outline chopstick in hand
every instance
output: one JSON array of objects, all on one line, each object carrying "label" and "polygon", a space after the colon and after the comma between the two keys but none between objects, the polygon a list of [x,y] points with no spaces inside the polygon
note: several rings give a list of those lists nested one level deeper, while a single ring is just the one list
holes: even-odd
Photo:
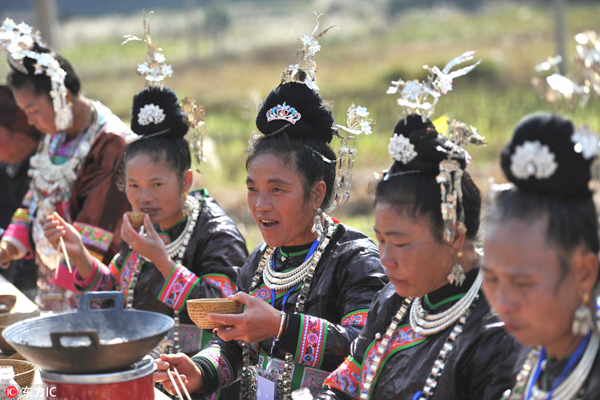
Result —
[{"label": "chopstick in hand", "polygon": [[175,374],[177,378],[181,384],[183,390],[188,400],[191,400],[191,397],[182,380],[179,373],[178,372],[176,367],[173,367],[174,369]]},{"label": "chopstick in hand", "polygon": [[181,399],[183,398],[179,389],[176,381],[174,377],[173,376],[172,371],[169,369],[167,369],[167,373],[172,383],[173,384],[178,397]]},{"label": "chopstick in hand", "polygon": [[69,258],[64,241],[62,236],[60,237],[59,238],[59,243],[63,253],[69,272],[72,273],[72,267],[71,267]]},{"label": "chopstick in hand", "polygon": [[60,259],[57,255],[56,260],[55,266],[54,279],[57,280],[58,278],[58,274],[60,263]]}]

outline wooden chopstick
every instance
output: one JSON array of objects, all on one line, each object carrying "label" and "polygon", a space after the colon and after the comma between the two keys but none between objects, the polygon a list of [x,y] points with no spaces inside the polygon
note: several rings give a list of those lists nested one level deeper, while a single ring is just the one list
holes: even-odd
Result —
[{"label": "wooden chopstick", "polygon": [[63,253],[69,272],[71,273],[73,272],[72,269],[69,258],[64,241],[62,235],[59,239],[59,243]]},{"label": "wooden chopstick", "polygon": [[167,373],[173,385],[179,398],[182,399],[182,397],[181,393],[179,389],[176,381],[172,374],[171,370],[169,369],[167,369]]},{"label": "wooden chopstick", "polygon": [[181,384],[183,390],[188,400],[191,400],[191,397],[182,380],[178,372],[176,367],[173,367],[177,378]]},{"label": "wooden chopstick", "polygon": [[57,280],[58,278],[58,272],[60,264],[60,259],[57,255],[56,260],[55,268],[54,279]]}]

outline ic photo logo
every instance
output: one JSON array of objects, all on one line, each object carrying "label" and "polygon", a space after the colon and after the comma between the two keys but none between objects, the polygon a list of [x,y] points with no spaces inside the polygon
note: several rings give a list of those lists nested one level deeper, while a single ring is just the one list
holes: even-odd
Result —
[{"label": "ic photo logo", "polygon": [[9,398],[15,398],[18,394],[18,389],[14,386],[8,386],[5,390],[5,395]]}]

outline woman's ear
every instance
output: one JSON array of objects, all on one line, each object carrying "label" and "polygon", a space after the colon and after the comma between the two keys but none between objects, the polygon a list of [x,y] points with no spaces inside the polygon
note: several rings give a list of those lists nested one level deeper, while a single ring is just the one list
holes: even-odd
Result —
[{"label": "woman's ear", "polygon": [[312,200],[315,202],[316,206],[320,208],[323,202],[326,192],[327,188],[326,184],[323,180],[316,182],[311,191]]},{"label": "woman's ear", "polygon": [[192,186],[193,182],[193,173],[191,169],[188,169],[188,170],[184,172],[183,181],[183,185],[184,193],[188,192]]},{"label": "woman's ear", "polygon": [[73,95],[70,90],[67,89],[67,93],[66,98],[67,104],[69,104],[72,108]]},{"label": "woman's ear", "polygon": [[571,263],[575,269],[577,274],[576,277],[581,289],[581,293],[587,293],[592,295],[597,281],[599,270],[599,261],[597,256],[592,252],[582,248],[578,250],[577,249]]},{"label": "woman's ear", "polygon": [[457,221],[455,227],[455,231],[454,240],[452,244],[452,246],[454,249],[456,253],[461,252],[463,248],[464,244],[466,240],[466,228],[464,223],[459,221]]}]

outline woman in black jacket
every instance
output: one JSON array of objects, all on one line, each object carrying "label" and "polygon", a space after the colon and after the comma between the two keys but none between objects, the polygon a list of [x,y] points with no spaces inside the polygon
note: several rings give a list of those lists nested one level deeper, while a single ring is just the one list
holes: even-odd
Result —
[{"label": "woman in black jacket", "polygon": [[287,82],[274,89],[267,97],[259,111],[256,122],[263,136],[256,139],[248,154],[247,171],[248,206],[265,240],[251,254],[241,271],[238,283],[240,293],[232,297],[247,306],[241,315],[213,315],[212,319],[233,327],[217,330],[217,335],[192,361],[182,356],[162,356],[162,361],[157,361],[159,372],[155,374],[155,380],[164,382],[166,388],[173,389],[165,370],[171,363],[187,378],[189,390],[207,396],[224,387],[220,398],[239,398],[239,387],[233,384],[240,376],[242,396],[250,398],[256,389],[255,377],[248,367],[255,367],[259,374],[270,367],[281,375],[283,395],[302,386],[316,391],[330,372],[349,354],[351,344],[364,325],[369,304],[386,281],[376,245],[365,235],[322,213],[335,200],[336,156],[328,144],[333,138],[333,115],[324,105],[319,94],[303,83]]},{"label": "woman in black jacket", "polygon": [[511,367],[516,357],[517,346],[490,311],[490,307],[481,291],[482,274],[475,245],[480,223],[481,198],[479,190],[465,169],[468,157],[464,150],[438,133],[429,120],[414,114],[397,122],[389,147],[394,163],[377,184],[375,192],[375,229],[382,261],[390,282],[376,297],[369,310],[366,326],[352,345],[350,357],[326,379],[324,389],[317,394],[316,399],[393,399],[412,400],[429,399],[468,400],[497,399],[512,383]]}]

